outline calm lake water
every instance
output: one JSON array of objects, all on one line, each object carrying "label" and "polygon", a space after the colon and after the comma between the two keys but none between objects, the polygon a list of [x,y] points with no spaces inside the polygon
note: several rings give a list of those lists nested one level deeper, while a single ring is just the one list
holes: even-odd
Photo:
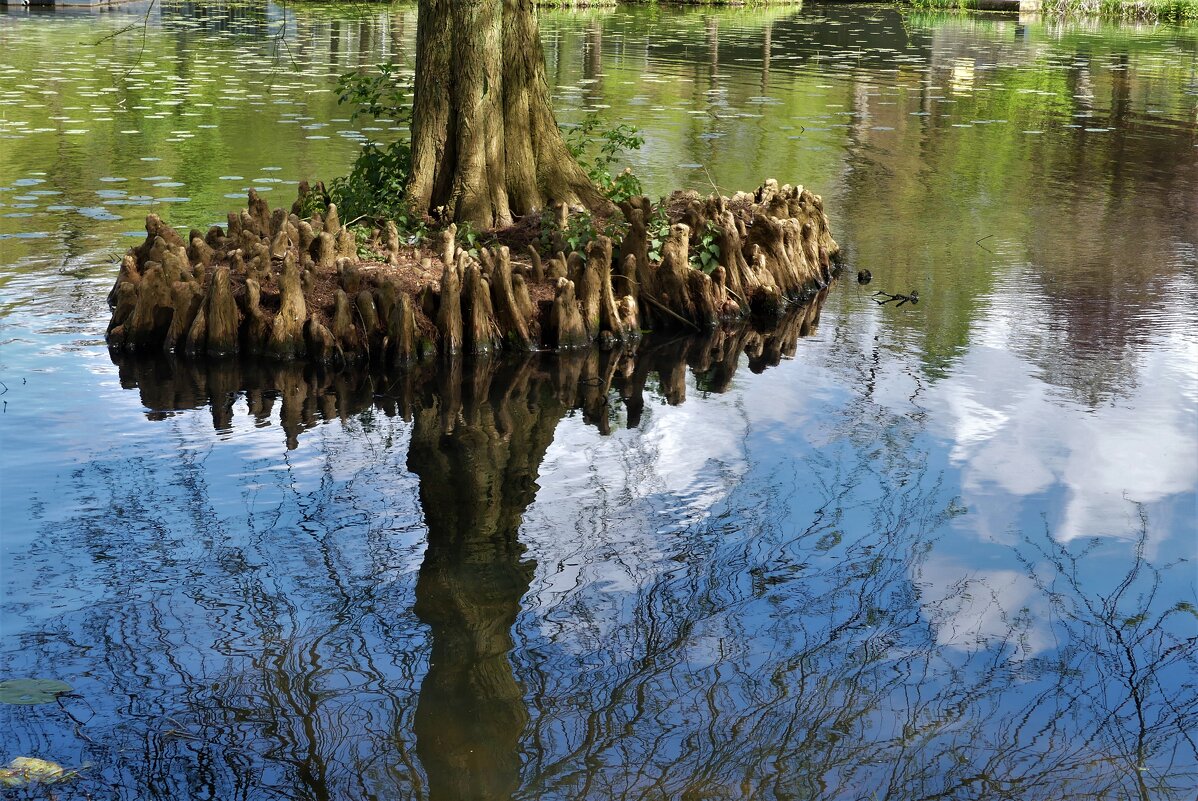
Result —
[{"label": "calm lake water", "polygon": [[[183,228],[221,221],[252,185],[274,204],[291,202],[297,180],[341,174],[361,141],[401,135],[391,122],[353,123],[336,101],[336,75],[389,57],[411,65],[415,9],[166,4],[155,5],[141,31],[142,5],[101,13],[0,12],[0,677],[60,678],[74,691],[47,705],[0,705],[0,763],[24,754],[85,769],[58,799],[1191,799],[1198,782],[1198,542],[1198,30],[898,12],[886,7],[837,5],[773,10],[544,13],[543,32],[561,120],[576,123],[591,109],[644,130],[647,146],[628,157],[652,191],[751,188],[770,175],[821,191],[853,270],[870,268],[875,282],[862,288],[849,275],[772,336],[748,331],[698,341],[649,339],[635,357],[594,354],[393,375],[335,374],[282,366],[113,362],[102,341],[114,264],[153,210]],[[920,293],[917,306],[876,305],[872,290]]]}]

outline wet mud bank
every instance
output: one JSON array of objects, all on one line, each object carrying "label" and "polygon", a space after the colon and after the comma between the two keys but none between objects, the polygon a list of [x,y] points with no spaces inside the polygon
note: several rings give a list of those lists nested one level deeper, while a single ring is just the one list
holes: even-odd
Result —
[{"label": "wet mud bank", "polygon": [[435,357],[580,349],[636,342],[645,330],[702,333],[745,320],[779,321],[790,304],[807,300],[830,283],[840,253],[819,195],[769,179],[753,193],[705,197],[682,191],[657,204],[644,197],[627,200],[607,219],[589,219],[582,238],[573,212],[564,206],[464,244],[453,225],[416,245],[404,245],[393,222],[368,230],[342,225],[335,204],[301,219],[312,191],[304,184],[291,210],[273,209],[251,189],[246,209],[228,215],[227,226],[191,231],[185,238],[155,215],[147,217],[145,241],[125,254],[108,300],[112,313],[106,335],[111,350],[125,353],[178,354],[193,358],[240,356],[331,365],[367,364],[392,368]]}]

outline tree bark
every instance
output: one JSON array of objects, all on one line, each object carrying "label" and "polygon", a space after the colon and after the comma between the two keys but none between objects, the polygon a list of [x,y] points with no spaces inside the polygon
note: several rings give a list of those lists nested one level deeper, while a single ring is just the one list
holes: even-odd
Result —
[{"label": "tree bark", "polygon": [[607,211],[609,204],[567,149],[553,113],[533,0],[420,0],[418,15],[415,89],[412,128],[412,164],[407,194],[416,209],[482,229],[511,225],[514,217],[540,211],[555,201]]}]

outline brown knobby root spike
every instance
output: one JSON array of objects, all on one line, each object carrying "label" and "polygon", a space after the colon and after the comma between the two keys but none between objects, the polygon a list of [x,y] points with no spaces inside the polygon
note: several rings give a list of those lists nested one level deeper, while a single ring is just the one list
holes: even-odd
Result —
[{"label": "brown knobby root spike", "polygon": [[[787,305],[827,286],[839,253],[820,199],[805,189],[770,180],[753,192],[726,197],[680,191],[657,205],[642,196],[620,204],[626,226],[619,242],[597,233],[582,252],[565,252],[573,209],[566,203],[548,204],[554,248],[547,254],[528,244],[528,224],[472,237],[469,253],[459,247],[456,225],[439,232],[430,246],[406,247],[393,221],[361,237],[342,224],[335,204],[302,220],[305,210],[328,199],[323,187],[303,185],[291,212],[270,209],[264,198],[251,190],[246,209],[227,215],[227,226],[180,234],[154,214],[146,218],[146,239],[124,255],[108,298],[112,313],[106,333],[113,350],[184,353],[196,358],[242,354],[340,364],[363,360],[378,365],[407,365],[434,351],[447,356],[555,348],[574,349],[598,342],[608,349],[637,339],[644,328],[707,332],[752,313],[765,320],[780,319]],[[528,261],[516,263],[504,241],[510,241]],[[765,359],[750,341],[744,351]],[[892,296],[897,304],[915,299]]]},{"label": "brown knobby root spike", "polygon": [[591,340],[587,333],[580,309],[575,296],[574,283],[565,278],[559,278],[557,284],[556,292],[551,308],[547,325],[547,339],[552,346],[562,349],[573,349],[588,346]]},{"label": "brown knobby root spike", "polygon": [[293,255],[289,253],[283,264],[283,269],[279,277],[280,307],[274,319],[266,350],[267,354],[283,359],[298,358],[305,355],[305,343],[303,329],[307,316],[306,304],[300,285],[298,266]]},{"label": "brown knobby root spike", "polygon": [[[461,296],[461,280],[455,260],[447,259],[442,273],[440,299],[437,315],[436,325],[440,340],[439,347],[442,356],[453,356],[461,353],[463,345],[463,326]],[[453,253],[451,237],[450,243],[446,250],[446,255]]]}]

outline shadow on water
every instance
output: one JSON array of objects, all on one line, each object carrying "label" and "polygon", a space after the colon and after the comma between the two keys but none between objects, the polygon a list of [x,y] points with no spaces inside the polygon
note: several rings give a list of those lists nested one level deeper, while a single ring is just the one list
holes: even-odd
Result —
[{"label": "shadow on water", "polygon": [[[102,512],[75,520],[116,600],[58,617],[27,633],[0,667],[78,665],[77,693],[50,707],[0,707],[12,748],[93,766],[73,789],[114,798],[326,799],[699,798],[919,799],[1182,798],[1194,778],[1198,696],[1178,677],[1198,667],[1191,606],[1154,607],[1161,574],[1138,551],[1124,578],[1098,592],[1075,581],[1083,560],[1046,537],[1024,543],[1021,580],[1040,598],[1010,609],[1003,584],[976,573],[939,588],[929,554],[941,528],[958,515],[908,429],[895,426],[884,465],[865,447],[844,462],[812,456],[816,508],[802,531],[775,524],[781,501],[741,482],[706,523],[670,531],[641,589],[617,594],[610,580],[557,595],[536,583],[540,566],[520,539],[546,478],[540,474],[561,422],[573,414],[604,435],[640,426],[648,403],[683,404],[690,371],[700,392],[725,393],[742,363],[757,372],[786,358],[818,324],[822,296],[768,334],[746,327],[695,339],[646,339],[635,349],[420,367],[399,375],[327,372],[291,365],[118,361],[122,386],[138,389],[152,419],[210,406],[215,428],[226,432],[242,406],[265,428],[278,421],[287,445],[277,504],[253,501],[257,489],[246,486],[248,517],[219,516],[205,488],[203,459],[181,450],[177,465],[98,464]],[[315,490],[299,493],[304,438],[319,436],[321,422],[374,421],[377,412],[407,431],[406,457],[394,441],[355,464],[339,464],[335,445],[319,449]],[[417,491],[416,521],[390,508]],[[1037,644],[1047,623],[1064,640],[1055,650]],[[608,631],[571,638],[546,633],[553,628]],[[183,519],[159,523],[154,515],[169,507]],[[146,492],[159,494],[151,511],[137,506]],[[970,615],[990,621],[970,636]]]}]

